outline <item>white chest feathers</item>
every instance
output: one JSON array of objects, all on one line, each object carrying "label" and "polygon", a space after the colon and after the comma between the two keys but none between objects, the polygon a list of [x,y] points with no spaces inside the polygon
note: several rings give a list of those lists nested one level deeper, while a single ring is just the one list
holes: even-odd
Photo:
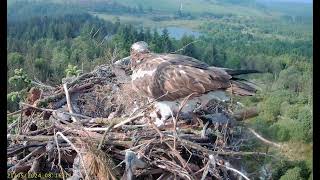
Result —
[{"label": "white chest feathers", "polygon": [[[200,96],[189,99],[187,103],[182,109],[180,113],[184,114],[188,114],[192,113],[195,109],[199,108],[199,106],[203,106],[207,104],[210,100],[216,100],[224,102],[230,100],[230,98],[226,95],[224,91],[213,91],[206,94],[204,94]],[[165,120],[169,119],[172,115],[176,115],[184,98],[174,101],[164,101],[156,102],[155,104],[156,112],[157,110],[160,114],[161,118],[162,119],[156,118],[156,125],[159,126],[163,125]]]}]

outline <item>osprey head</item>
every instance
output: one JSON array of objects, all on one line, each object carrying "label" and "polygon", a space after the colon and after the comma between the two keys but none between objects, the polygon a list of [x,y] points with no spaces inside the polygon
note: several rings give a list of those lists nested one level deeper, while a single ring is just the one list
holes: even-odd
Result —
[{"label": "osprey head", "polygon": [[131,46],[130,52],[131,54],[134,53],[148,53],[149,51],[148,44],[146,42],[142,41],[139,41],[135,43]]},{"label": "osprey head", "polygon": [[131,64],[132,68],[133,68],[143,60],[144,54],[148,54],[150,52],[148,46],[148,44],[147,43],[143,41],[141,41],[134,43],[131,47],[130,52],[131,60]]}]

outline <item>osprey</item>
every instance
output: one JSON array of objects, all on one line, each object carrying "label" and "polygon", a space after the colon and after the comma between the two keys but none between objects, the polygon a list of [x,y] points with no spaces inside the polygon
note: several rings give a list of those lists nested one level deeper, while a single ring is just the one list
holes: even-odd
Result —
[{"label": "osprey", "polygon": [[[132,86],[135,91],[141,95],[149,98],[156,99],[159,103],[155,105],[159,110],[166,111],[162,109],[172,110],[170,111],[175,112],[180,101],[187,96],[193,93],[194,97],[189,104],[195,104],[212,99],[217,99],[221,101],[225,101],[229,98],[224,94],[227,92],[242,96],[251,96],[255,94],[256,88],[251,84],[235,77],[237,75],[252,73],[256,73],[259,71],[253,70],[235,70],[211,66],[194,58],[178,54],[161,54],[151,53],[146,42],[140,41],[133,44],[130,51],[131,61],[131,69],[133,70],[132,79]],[[186,111],[190,111],[196,105],[187,105]],[[163,116],[168,116],[168,112],[164,115],[160,112]]]}]

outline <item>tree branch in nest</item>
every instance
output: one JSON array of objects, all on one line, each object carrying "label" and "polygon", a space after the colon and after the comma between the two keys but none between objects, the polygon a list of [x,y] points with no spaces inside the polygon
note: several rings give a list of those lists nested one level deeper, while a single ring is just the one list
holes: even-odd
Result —
[{"label": "tree branch in nest", "polygon": [[[73,114],[73,108],[72,106],[70,97],[67,86],[67,83],[66,83],[62,85],[64,86],[63,87],[65,92],[67,103],[68,108],[69,112]],[[77,119],[73,116],[71,116],[71,119],[74,121],[72,122],[77,122]]]},{"label": "tree branch in nest", "polygon": [[252,108],[248,108],[241,111],[237,112],[234,113],[233,116],[237,121],[241,121],[251,118],[255,117],[259,115],[259,111],[257,107],[250,107]]}]

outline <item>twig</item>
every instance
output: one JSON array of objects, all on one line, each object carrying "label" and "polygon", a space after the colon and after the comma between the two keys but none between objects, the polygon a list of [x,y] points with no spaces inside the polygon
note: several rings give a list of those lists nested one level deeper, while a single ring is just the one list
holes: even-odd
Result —
[{"label": "twig", "polygon": [[187,44],[181,48],[173,52],[170,52],[170,54],[173,54],[180,51],[185,50],[183,49],[190,45],[194,43],[202,41],[203,40],[195,40],[197,41],[193,41]]},{"label": "twig", "polygon": [[65,180],[65,177],[64,170],[61,164],[61,153],[59,145],[58,140],[56,137],[56,133],[54,136],[55,137],[55,141],[58,152],[58,165],[62,174],[62,176],[63,180]]},{"label": "twig", "polygon": [[7,157],[11,157],[25,150],[26,149],[34,147],[42,147],[47,145],[47,143],[41,143],[37,144],[33,144],[25,145],[17,147],[11,147],[7,148]]},{"label": "twig", "polygon": [[19,117],[7,127],[7,132],[8,132],[16,126],[17,126],[17,125],[19,122],[20,117]]},{"label": "twig", "polygon": [[7,116],[12,116],[18,114],[27,109],[28,108],[23,108],[23,109],[10,113],[7,114]]},{"label": "twig", "polygon": [[223,165],[218,162],[216,162],[218,165],[224,167],[229,170],[233,171],[237,173],[247,180],[251,180],[241,172],[236,169]]},{"label": "twig", "polygon": [[93,128],[83,128],[84,130],[89,131],[94,131],[92,132],[101,131],[109,131],[113,128],[110,129],[110,127],[105,127],[107,128],[103,127],[97,127]]},{"label": "twig", "polygon": [[148,117],[148,122],[153,129],[155,129],[158,134],[159,134],[160,138],[160,141],[162,144],[163,140],[164,135],[163,134],[156,125],[152,122],[151,122],[149,118]]},{"label": "twig", "polygon": [[94,34],[92,37],[93,38],[94,38],[96,34],[100,31],[100,27]]},{"label": "twig", "polygon": [[87,119],[91,119],[91,117],[79,114],[72,113],[66,112],[60,110],[56,110],[44,108],[35,107],[29,104],[21,102],[20,104],[26,106],[27,106],[34,109],[42,111],[53,112],[58,112],[66,114],[72,116],[79,117]]},{"label": "twig", "polygon": [[186,97],[184,99],[181,104],[177,113],[176,119],[179,119],[179,115],[184,106],[186,105],[188,101],[191,97],[193,95],[197,93],[195,92],[192,93]]},{"label": "twig", "polygon": [[193,148],[203,152],[203,153],[210,154],[227,155],[240,155],[244,156],[247,155],[259,155],[272,156],[265,153],[257,152],[244,152],[224,151],[213,151],[203,147],[198,144],[192,142],[184,139],[179,138],[181,139],[179,139],[181,143],[185,144],[185,145]]},{"label": "twig", "polygon": [[131,113],[130,117],[131,116],[137,112],[138,110],[142,109],[141,113],[142,112],[143,112],[147,109],[152,106],[153,102],[154,103],[161,98],[167,95],[168,94],[168,90],[166,93],[155,99],[149,102],[138,109],[136,110],[132,113]]},{"label": "twig", "polygon": [[[36,81],[31,81],[32,84],[42,87],[52,90],[56,89],[55,88],[51,86],[46,85],[38,80]],[[37,82],[38,81],[40,82]]]},{"label": "twig", "polygon": [[[39,99],[37,102],[37,106],[41,104],[44,104],[55,101],[58,99],[64,98],[65,96],[64,92],[62,91],[63,92],[58,92],[58,93],[47,97],[42,99]],[[71,88],[67,91],[71,94],[71,93],[78,92],[84,89],[91,88],[93,85],[93,83],[91,82],[82,85],[78,87]],[[73,86],[75,84],[82,78],[89,77],[93,75],[91,74],[83,74],[76,79],[70,83],[68,83],[69,86]]]},{"label": "twig", "polygon": [[40,147],[38,147],[22,159],[14,166],[9,169],[8,171],[12,170],[16,170],[14,169],[19,166],[23,163],[25,162],[34,155],[40,151],[45,147],[42,146]]},{"label": "twig", "polygon": [[185,160],[183,159],[177,150],[172,147],[171,147],[169,143],[165,142],[165,143],[171,150],[173,155],[175,155],[177,157],[181,164],[184,169],[187,168],[189,171],[190,172],[192,173],[192,171]]},{"label": "twig", "polygon": [[205,180],[205,178],[206,178],[209,171],[209,166],[210,162],[209,160],[203,169],[203,173],[201,179],[201,180]]},{"label": "twig", "polygon": [[281,145],[274,142],[268,140],[264,138],[253,130],[252,128],[248,128],[250,131],[251,132],[259,139],[264,142],[268,144],[272,145],[278,148],[281,148]]},{"label": "twig", "polygon": [[98,146],[98,150],[100,150],[104,141],[106,137],[108,132],[111,130],[114,125],[113,123],[108,127],[107,128],[104,133],[102,138]]},{"label": "twig", "polygon": [[86,176],[86,178],[89,178],[89,176],[86,168],[85,165],[83,158],[81,154],[81,153],[69,139],[60,132],[59,133],[58,131],[54,137],[56,140],[57,142],[57,138],[59,134],[67,143],[71,145],[71,146],[78,154],[84,169]]},{"label": "twig", "polygon": [[131,118],[129,118],[121,122],[114,126],[114,128],[116,128],[120,127],[125,124],[135,120],[139,118],[144,116],[144,114],[142,111],[141,113]]},{"label": "twig", "polygon": [[250,107],[252,108],[248,108],[244,110],[234,113],[233,116],[237,121],[242,121],[250,118],[255,117],[260,114],[259,113],[259,112],[257,108],[255,107]]},{"label": "twig", "polygon": [[174,137],[174,146],[173,144],[174,147],[172,148],[176,149],[176,144],[177,132],[176,128],[177,124],[177,120],[173,115],[173,113],[171,109],[169,109],[172,117],[174,128],[173,126],[174,130],[173,129]]},{"label": "twig", "polygon": [[[67,103],[68,109],[70,113],[73,113],[73,110],[70,97],[67,86],[67,83],[63,84],[63,87],[65,92]],[[72,122],[77,122],[77,119],[73,116],[71,116],[71,119],[74,121]]]}]

